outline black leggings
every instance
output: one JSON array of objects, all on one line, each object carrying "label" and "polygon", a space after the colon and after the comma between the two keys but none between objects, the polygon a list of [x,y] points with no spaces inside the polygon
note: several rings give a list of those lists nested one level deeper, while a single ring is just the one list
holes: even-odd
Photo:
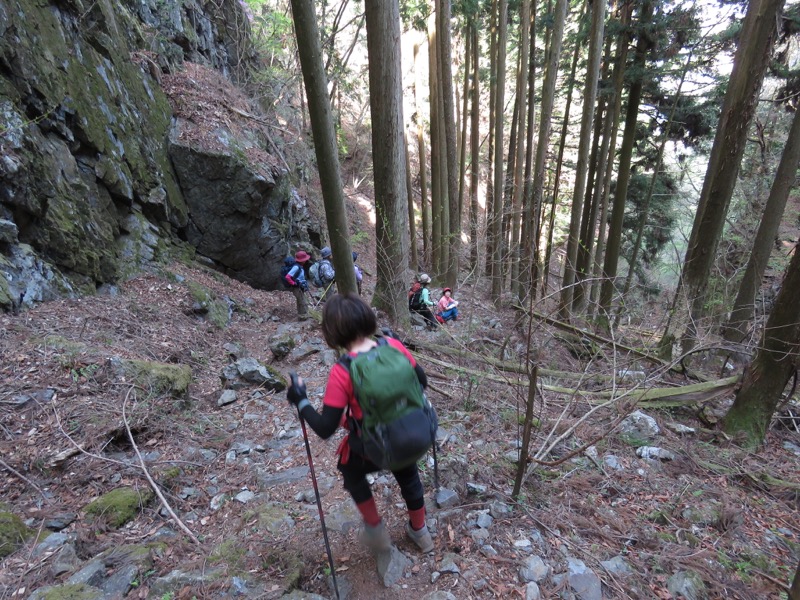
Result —
[{"label": "black leggings", "polygon": [[[366,478],[367,474],[380,471],[379,467],[361,455],[351,452],[347,464],[338,463],[338,470],[342,473],[344,480],[344,487],[351,495],[355,503],[359,504],[368,500],[372,497],[372,491]],[[400,488],[402,496],[409,511],[421,509],[424,505],[424,492],[416,463],[410,466],[392,473]]]}]

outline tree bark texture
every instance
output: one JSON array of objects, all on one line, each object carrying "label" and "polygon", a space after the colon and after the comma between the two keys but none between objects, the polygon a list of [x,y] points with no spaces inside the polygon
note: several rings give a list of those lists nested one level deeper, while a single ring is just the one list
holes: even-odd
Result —
[{"label": "tree bark texture", "polygon": [[653,12],[653,6],[650,0],[643,0],[639,20],[637,45],[634,61],[634,69],[637,74],[630,86],[619,162],[617,183],[612,208],[612,213],[606,245],[600,300],[601,317],[605,319],[610,312],[614,292],[616,288],[616,277],[619,259],[621,239],[633,151],[643,82],[642,72],[644,68],[648,51],[651,45],[649,28]]},{"label": "tree bark texture", "polygon": [[503,156],[504,136],[504,121],[502,117],[505,95],[506,42],[507,32],[507,13],[508,5],[507,0],[499,0],[497,21],[498,25],[496,70],[494,87],[495,95],[494,176],[494,192],[491,228],[492,274],[491,298],[495,305],[499,307],[502,288],[502,257],[503,241],[501,237],[502,212],[504,181]]},{"label": "tree bark texture", "polygon": [[733,310],[724,334],[726,341],[739,342],[744,339],[748,323],[753,319],[756,294],[759,289],[790,192],[795,181],[798,165],[800,161],[800,109],[795,114],[778,168],[756,235],[744,275],[739,287]]},{"label": "tree bark texture", "polygon": [[400,21],[398,4],[393,1],[369,0],[365,3],[370,90],[370,107],[372,122],[372,145],[376,214],[377,282],[373,304],[387,312],[393,321],[404,322],[409,319],[405,291],[409,275],[407,267],[409,244],[407,216],[406,167],[405,155],[400,46]]},{"label": "tree bark texture", "polygon": [[448,214],[446,242],[448,246],[443,281],[446,286],[455,287],[458,273],[461,233],[461,216],[459,210],[458,181],[457,147],[452,66],[451,0],[437,0],[437,36],[440,62],[439,81],[441,85],[441,102],[442,110],[441,121],[443,125],[447,179],[447,200]]},{"label": "tree bark texture", "polygon": [[730,435],[744,435],[743,446],[754,449],[763,442],[771,420],[787,382],[799,366],[798,353],[800,349],[800,304],[796,294],[800,287],[800,249],[796,246],[772,311],[767,321],[764,333],[757,354],[745,372],[742,385],[731,407],[723,420],[723,429]]},{"label": "tree bark texture", "polygon": [[589,155],[593,126],[593,120],[599,77],[604,30],[606,6],[605,0],[593,0],[591,10],[591,22],[589,46],[589,54],[583,100],[583,109],[579,142],[575,183],[573,194],[572,207],[559,310],[562,318],[568,318],[571,312],[575,278],[579,231],[583,197],[585,189]]},{"label": "tree bark texture", "polygon": [[704,315],[706,303],[705,292],[737,177],[750,123],[756,107],[759,92],[777,31],[776,20],[783,6],[783,0],[753,0],[748,5],[713,145],[684,263],[681,280],[686,297],[691,304],[691,312],[694,322]]},{"label": "tree bark texture", "polygon": [[338,149],[336,141],[325,73],[323,67],[321,48],[313,2],[309,0],[292,0],[291,4],[298,49],[306,92],[328,231],[333,252],[334,266],[337,272],[336,283],[339,293],[356,292],[357,288],[351,254],[349,227],[345,207],[338,157]]}]

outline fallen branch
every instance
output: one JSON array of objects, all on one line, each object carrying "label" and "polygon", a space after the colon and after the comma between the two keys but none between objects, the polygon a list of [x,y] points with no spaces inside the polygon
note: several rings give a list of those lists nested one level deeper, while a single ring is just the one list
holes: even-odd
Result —
[{"label": "fallen branch", "polygon": [[0,458],[0,465],[8,471],[27,483],[37,491],[38,491],[47,503],[50,503],[50,501],[45,494],[42,489],[29,479],[9,465]]},{"label": "fallen branch", "polygon": [[190,529],[186,526],[176,514],[171,507],[158,486],[151,476],[136,443],[126,416],[126,405],[133,387],[130,387],[125,396],[122,406],[122,419],[129,439],[140,463],[140,467],[151,486],[164,507],[168,512],[173,520],[190,538],[196,545],[201,546],[200,542]]}]

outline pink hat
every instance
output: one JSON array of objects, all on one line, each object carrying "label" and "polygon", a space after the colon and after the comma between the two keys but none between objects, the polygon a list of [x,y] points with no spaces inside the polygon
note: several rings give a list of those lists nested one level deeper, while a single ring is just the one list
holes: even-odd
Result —
[{"label": "pink hat", "polygon": [[300,263],[304,263],[310,259],[310,255],[304,251],[300,250],[295,254],[295,258],[296,262]]}]

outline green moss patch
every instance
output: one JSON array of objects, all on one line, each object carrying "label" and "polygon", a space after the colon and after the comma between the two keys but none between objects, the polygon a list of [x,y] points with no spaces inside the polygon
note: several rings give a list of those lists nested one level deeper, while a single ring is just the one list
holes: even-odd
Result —
[{"label": "green moss patch", "polygon": [[9,511],[7,506],[0,504],[0,558],[4,558],[20,547],[34,533],[23,522],[21,518]]},{"label": "green moss patch", "polygon": [[141,507],[145,506],[153,496],[153,492],[149,488],[140,490],[128,487],[122,487],[111,491],[93,501],[84,508],[90,520],[101,519],[114,528],[120,527],[137,516]]},{"label": "green moss patch", "polygon": [[189,386],[192,380],[192,375],[190,366],[147,361],[131,360],[124,363],[125,372],[133,379],[136,384],[157,394],[170,394],[176,397],[183,397],[187,395]]}]

